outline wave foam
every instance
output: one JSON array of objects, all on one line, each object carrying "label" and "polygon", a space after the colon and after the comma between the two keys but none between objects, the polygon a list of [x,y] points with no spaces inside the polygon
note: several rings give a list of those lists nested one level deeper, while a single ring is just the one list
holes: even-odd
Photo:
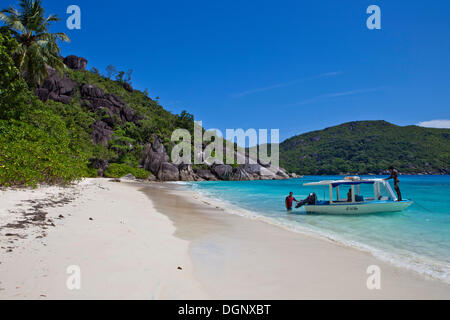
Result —
[{"label": "wave foam", "polygon": [[249,219],[256,220],[280,227],[286,230],[299,233],[329,241],[334,242],[366,252],[383,261],[398,267],[413,271],[427,277],[440,280],[450,285],[450,266],[423,256],[411,253],[408,256],[382,250],[366,244],[343,238],[343,237],[321,229],[317,229],[310,226],[294,225],[282,220],[265,216],[257,212],[242,208],[223,199],[219,199],[205,191],[196,189],[195,184],[184,184],[189,187],[192,192],[197,195],[198,199],[207,201],[217,206],[222,206],[226,213],[244,217]]}]

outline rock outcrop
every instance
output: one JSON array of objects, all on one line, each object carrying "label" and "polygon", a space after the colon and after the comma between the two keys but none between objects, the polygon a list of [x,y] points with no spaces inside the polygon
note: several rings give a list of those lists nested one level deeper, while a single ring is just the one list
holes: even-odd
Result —
[{"label": "rock outcrop", "polygon": [[248,175],[251,179],[260,179],[261,175],[261,165],[257,164],[245,164],[240,166]]},{"label": "rock outcrop", "polygon": [[277,176],[278,176],[284,179],[288,179],[290,178],[285,169],[281,168],[279,168],[279,170],[277,172]]},{"label": "rock outcrop", "polygon": [[[77,82],[70,79],[67,75],[59,74],[56,70],[49,66],[46,66],[47,70],[48,78],[36,89],[35,93],[38,98],[44,102],[50,99],[65,104],[69,104],[78,86]],[[76,70],[85,70],[88,61],[84,58],[72,55],[67,57],[63,60],[65,65],[71,69]]]},{"label": "rock outcrop", "polygon": [[47,67],[48,78],[44,80],[44,81],[40,87],[36,89],[35,94],[40,100],[44,102],[50,99],[59,102],[66,104],[69,104],[71,100],[77,86],[77,82],[73,81],[67,77],[61,75],[54,69],[50,67]]},{"label": "rock outcrop", "polygon": [[233,169],[230,165],[222,164],[217,164],[219,165],[214,165],[210,168],[211,170],[219,179],[224,180],[230,180],[231,174],[232,176]]},{"label": "rock outcrop", "polygon": [[[114,128],[122,127],[125,123],[131,123],[142,128],[140,120],[145,118],[128,105],[121,96],[106,92],[99,87],[88,83],[78,83],[69,77],[71,73],[61,74],[51,67],[47,67],[48,76],[35,91],[36,96],[43,101],[51,100],[69,105],[76,96],[76,104],[80,103],[82,107],[95,114],[95,121],[91,126],[91,137],[92,143],[109,147],[110,142],[114,137]],[[215,159],[205,160],[203,165],[197,166],[190,164],[175,164],[170,162],[167,152],[160,138],[155,135],[147,145],[140,144],[139,149],[128,143],[129,150],[139,150],[144,147],[141,163],[142,167],[152,173],[149,180],[172,181],[196,181],[274,179],[284,179],[289,177],[283,169],[275,168],[270,164],[264,165],[255,161],[250,162],[248,153],[244,149],[235,152],[235,159],[240,163],[247,163],[242,165],[229,165]],[[85,71],[88,61],[81,57],[70,55],[63,59],[65,65],[72,70]],[[91,167],[97,169],[98,175],[102,176],[109,165],[108,161],[100,159],[91,159]],[[135,92],[131,84],[125,82],[120,85],[130,93]],[[194,151],[201,153],[197,156],[204,157],[203,151]],[[130,97],[128,93],[123,97]],[[203,149],[207,147],[203,144]]]},{"label": "rock outcrop", "polygon": [[183,164],[183,163],[178,166],[179,173],[179,177],[181,181],[192,181],[196,180],[196,175],[194,174],[193,167],[191,164]]},{"label": "rock outcrop", "polygon": [[197,169],[195,172],[197,176],[201,178],[202,179],[209,181],[214,181],[218,180],[217,178],[210,170],[206,169]]},{"label": "rock outcrop", "polygon": [[104,117],[103,122],[110,123],[118,120],[121,122],[132,122],[136,124],[142,117],[138,116],[135,111],[124,102],[121,97],[113,94],[105,94],[101,88],[88,84],[84,84],[81,88],[81,96],[83,100],[83,104],[88,107],[91,111],[102,114]]},{"label": "rock outcrop", "polygon": [[167,162],[162,162],[159,170],[157,176],[160,181],[179,181],[179,172],[178,168],[174,164]]},{"label": "rock outcrop", "polygon": [[123,84],[123,88],[129,92],[133,92],[134,90],[132,86],[128,82],[124,82]]},{"label": "rock outcrop", "polygon": [[[90,84],[82,84],[81,86],[76,82],[72,80],[66,75],[60,75],[54,68],[47,67],[48,78],[44,80],[41,86],[36,89],[35,93],[41,101],[53,100],[65,104],[69,104],[76,92],[80,92],[82,105],[86,107],[91,111],[101,116],[101,121],[112,128],[115,124],[120,123],[131,122],[137,124],[143,117],[137,114],[134,109],[129,106],[120,96],[113,94],[106,94],[102,89]],[[69,56],[64,59],[64,63],[70,68],[74,70],[84,70],[87,64],[87,60],[81,57]],[[133,93],[133,88],[128,84],[123,86],[127,90]],[[101,141],[104,141],[102,137]]]},{"label": "rock outcrop", "polygon": [[109,141],[111,140],[113,132],[113,129],[106,124],[105,122],[101,121],[97,121],[91,126],[92,130],[92,135],[91,133],[92,141],[95,144],[101,144],[105,146],[107,146]]},{"label": "rock outcrop", "polygon": [[166,152],[166,150],[159,137],[153,136],[153,142],[146,145],[142,162],[143,168],[147,170],[152,172],[159,180],[164,181],[177,181],[180,179],[180,175],[179,170],[177,166],[169,162],[169,157]]},{"label": "rock outcrop", "polygon": [[69,56],[65,57],[63,61],[65,65],[71,69],[76,70],[85,70],[86,67],[88,62],[85,58],[74,56],[76,55],[71,55]]},{"label": "rock outcrop", "polygon": [[230,180],[235,181],[240,181],[251,180],[251,178],[249,174],[241,167],[236,167],[238,168],[234,168],[230,177]]}]

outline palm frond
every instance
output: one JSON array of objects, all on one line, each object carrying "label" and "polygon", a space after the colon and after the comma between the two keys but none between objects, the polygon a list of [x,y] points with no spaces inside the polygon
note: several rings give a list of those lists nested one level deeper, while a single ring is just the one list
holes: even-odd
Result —
[{"label": "palm frond", "polygon": [[9,8],[1,10],[1,12],[6,13],[7,13],[12,16],[17,17],[21,16],[20,15],[19,11],[13,7],[11,5]]},{"label": "palm frond", "polygon": [[60,21],[60,18],[57,16],[53,14],[49,15],[45,20],[45,24],[48,24],[50,22],[55,22]]},{"label": "palm frond", "polygon": [[21,71],[30,86],[34,87],[48,77],[47,68],[49,66],[61,72],[66,68],[59,56],[61,51],[57,43],[58,40],[69,42],[69,37],[64,33],[49,33],[48,29],[51,23],[60,20],[57,16],[52,14],[46,17],[42,5],[42,0],[19,0],[20,11],[10,7],[0,12],[0,21],[4,23],[11,33],[18,40],[18,47],[13,54],[16,65]]},{"label": "palm frond", "polygon": [[54,33],[51,35],[53,35],[55,40],[60,40],[65,42],[69,42],[71,41],[69,37],[64,33]]},{"label": "palm frond", "polygon": [[25,27],[23,25],[19,18],[14,15],[9,16],[7,15],[2,11],[1,13],[0,11],[0,21],[4,23],[9,29],[18,31],[24,33],[28,32],[27,31]]},{"label": "palm frond", "polygon": [[9,17],[2,11],[0,11],[0,21],[6,24],[8,23],[9,19]]}]

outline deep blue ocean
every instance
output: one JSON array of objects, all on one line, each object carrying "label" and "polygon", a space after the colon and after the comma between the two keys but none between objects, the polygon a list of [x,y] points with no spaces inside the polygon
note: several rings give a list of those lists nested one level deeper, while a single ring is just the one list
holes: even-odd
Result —
[{"label": "deep blue ocean", "polygon": [[[287,213],[284,206],[284,198],[292,191],[297,200],[305,199],[310,192],[316,192],[315,187],[304,187],[302,183],[324,180],[343,179],[338,176],[307,176],[302,178],[288,180],[199,182],[187,183],[187,187],[205,196],[223,201],[237,214],[259,219],[285,228],[295,232],[311,233],[370,252],[378,258],[441,280],[450,283],[450,176],[400,176],[400,187],[404,198],[413,200],[415,203],[403,212],[391,213],[382,213],[356,216],[311,215],[305,213],[304,209],[296,209],[291,213]],[[325,195],[320,187],[317,191],[320,200]],[[362,189],[360,193],[370,195],[371,189]],[[346,197],[346,189],[341,192],[341,197]]]}]

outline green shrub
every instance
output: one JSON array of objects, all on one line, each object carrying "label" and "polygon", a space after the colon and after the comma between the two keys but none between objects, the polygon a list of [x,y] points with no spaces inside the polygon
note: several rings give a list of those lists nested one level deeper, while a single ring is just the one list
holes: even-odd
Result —
[{"label": "green shrub", "polygon": [[34,186],[39,183],[66,183],[81,178],[85,172],[87,162],[83,155],[73,152],[69,147],[70,139],[63,122],[59,118],[55,117],[53,123],[52,131],[47,126],[37,127],[31,124],[14,120],[0,120],[0,185],[7,186]]},{"label": "green shrub", "polygon": [[112,178],[119,178],[124,176],[128,174],[132,174],[134,176],[139,179],[146,179],[150,176],[150,172],[140,168],[134,168],[129,166],[125,164],[113,163],[105,170],[104,175],[105,177]]},{"label": "green shrub", "polygon": [[87,152],[80,141],[87,141],[82,131],[86,129],[76,125],[76,121],[71,120],[66,122],[58,115],[36,98],[29,90],[19,71],[14,65],[11,54],[18,45],[9,35],[0,34],[0,167],[0,186],[34,186],[39,183],[67,183],[82,177],[86,173],[87,165]]},{"label": "green shrub", "polygon": [[86,167],[85,173],[83,175],[84,177],[93,178],[97,178],[98,176],[98,169],[92,168],[93,167],[88,167],[87,169]]}]

